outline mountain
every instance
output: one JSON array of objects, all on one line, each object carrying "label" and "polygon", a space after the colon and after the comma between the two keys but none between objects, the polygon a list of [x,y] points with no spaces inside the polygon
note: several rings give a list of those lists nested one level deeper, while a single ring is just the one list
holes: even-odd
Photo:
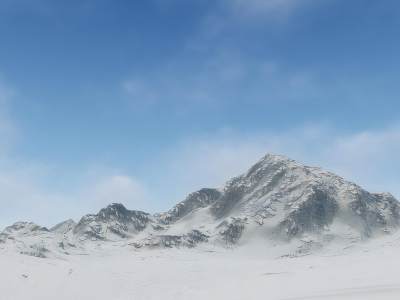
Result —
[{"label": "mountain", "polygon": [[190,195],[183,201],[166,213],[160,215],[158,220],[171,225],[184,223],[186,228],[206,227],[225,228],[218,232],[228,240],[236,242],[244,231],[258,231],[265,232],[265,236],[274,236],[278,238],[291,239],[307,233],[334,233],[341,234],[340,229],[346,229],[361,238],[367,238],[373,235],[393,230],[399,225],[400,204],[391,194],[376,194],[370,193],[353,183],[349,182],[334,174],[318,168],[305,166],[285,157],[276,155],[266,155],[244,174],[228,181],[222,190],[204,189]]},{"label": "mountain", "polygon": [[218,246],[246,245],[255,242],[264,242],[268,244],[295,244],[295,253],[303,253],[336,241],[348,243],[352,243],[394,231],[398,228],[400,220],[400,204],[392,195],[369,193],[359,186],[320,168],[306,166],[283,156],[267,154],[245,173],[228,181],[221,189],[205,188],[190,194],[187,198],[166,212],[153,215],[144,212],[127,210],[122,204],[112,204],[102,209],[98,213],[84,216],[77,224],[71,220],[59,224],[49,230],[30,223],[17,223],[5,229],[0,236],[0,244],[6,250],[11,243],[23,253],[28,254],[31,249],[41,249],[39,257],[57,253],[70,254],[86,250],[93,242],[105,244],[115,242],[122,242],[135,248],[180,247],[194,247],[200,244]]},{"label": "mountain", "polygon": [[105,208],[101,209],[98,214],[84,216],[73,229],[73,233],[77,236],[81,237],[81,239],[85,239],[104,240],[116,238],[128,238],[145,229],[151,220],[150,214],[144,212],[127,210],[122,204],[111,204]]}]

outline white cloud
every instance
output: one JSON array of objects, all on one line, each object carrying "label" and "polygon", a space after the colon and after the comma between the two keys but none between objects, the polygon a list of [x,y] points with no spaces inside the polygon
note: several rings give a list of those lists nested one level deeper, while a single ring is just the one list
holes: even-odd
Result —
[{"label": "white cloud", "polygon": [[398,170],[400,169],[400,162],[398,155],[400,148],[400,127],[394,126],[380,130],[357,133],[342,134],[326,126],[319,125],[315,126],[309,126],[285,132],[265,132],[248,134],[243,134],[232,131],[223,131],[211,137],[194,138],[183,142],[169,153],[165,159],[167,172],[174,175],[168,179],[168,185],[173,181],[177,187],[182,186],[181,196],[188,192],[204,187],[212,187],[221,186],[226,180],[243,172],[264,155],[271,152],[284,155],[309,165],[321,166],[359,184],[372,192],[391,192],[400,199],[400,191]]},{"label": "white cloud", "polygon": [[95,210],[106,206],[111,203],[121,203],[132,209],[140,209],[147,205],[148,194],[146,189],[143,184],[136,179],[127,175],[115,174],[95,179],[90,185],[83,188],[83,190],[78,192],[77,198],[86,201],[86,206],[90,210]]},{"label": "white cloud", "polygon": [[[136,178],[119,173],[99,174],[96,169],[96,176],[90,175],[80,176],[80,182],[76,184],[71,183],[67,191],[52,187],[53,179],[57,176],[62,176],[62,171],[52,170],[42,166],[30,166],[20,167],[11,164],[11,168],[0,172],[0,208],[0,228],[20,220],[30,220],[48,227],[68,218],[73,218],[77,220],[86,213],[94,213],[111,203],[122,203],[132,209],[142,209],[147,205],[148,197],[146,189]],[[93,174],[93,172],[81,172],[87,174]]]},{"label": "white cloud", "polygon": [[396,125],[382,130],[373,130],[337,137],[332,141],[330,147],[326,149],[326,156],[331,164],[340,172],[345,176],[352,178],[356,181],[375,191],[386,191],[394,193],[400,199],[399,173],[400,165],[400,161],[397,154],[400,153],[400,126]]}]

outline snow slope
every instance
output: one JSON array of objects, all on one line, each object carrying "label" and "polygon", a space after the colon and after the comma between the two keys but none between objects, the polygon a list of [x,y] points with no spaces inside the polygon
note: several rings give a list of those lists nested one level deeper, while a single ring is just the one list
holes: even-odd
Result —
[{"label": "snow slope", "polygon": [[227,299],[232,300],[252,299],[287,300],[314,299],[363,300],[400,300],[400,261],[397,256],[400,251],[400,236],[394,235],[355,245],[353,249],[335,248],[318,252],[311,255],[293,258],[285,257],[275,257],[266,247],[242,247],[234,251],[220,248],[209,251],[200,248],[139,251],[129,247],[110,247],[89,256],[69,256],[64,259],[46,259],[10,254],[0,255],[0,299],[12,300],[38,299],[45,300],[95,299],[100,300],[126,300],[130,299],[145,300]]}]

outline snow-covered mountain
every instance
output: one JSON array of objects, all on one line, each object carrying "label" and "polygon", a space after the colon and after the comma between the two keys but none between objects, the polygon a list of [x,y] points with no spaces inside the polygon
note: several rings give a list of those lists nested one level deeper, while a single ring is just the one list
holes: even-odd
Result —
[{"label": "snow-covered mountain", "polygon": [[400,204],[391,194],[379,194],[369,193],[357,185],[320,168],[305,166],[283,156],[269,154],[265,156],[245,173],[228,181],[222,189],[202,189],[191,194],[167,212],[153,215],[144,212],[127,210],[122,204],[112,204],[95,214],[83,216],[78,223],[69,220],[59,224],[49,230],[31,223],[20,222],[6,228],[0,235],[0,248],[7,250],[13,249],[25,254],[43,257],[51,255],[80,253],[101,245],[120,243],[136,248],[180,247],[194,247],[200,244],[218,246],[243,245],[254,242],[275,245],[294,244],[297,250],[301,252],[324,246],[335,241],[353,243],[375,236],[389,233],[398,228],[400,220]]}]

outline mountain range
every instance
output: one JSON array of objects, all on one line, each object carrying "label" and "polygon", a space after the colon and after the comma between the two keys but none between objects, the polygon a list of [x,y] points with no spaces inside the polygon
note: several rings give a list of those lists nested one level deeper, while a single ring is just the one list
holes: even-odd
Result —
[{"label": "mountain range", "polygon": [[400,218],[400,203],[389,193],[370,193],[359,186],[336,175],[316,167],[305,166],[284,156],[268,154],[260,160],[245,173],[230,180],[221,188],[205,188],[190,194],[182,201],[166,212],[155,214],[126,209],[122,204],[114,203],[102,209],[96,214],[85,215],[77,223],[72,220],[65,221],[51,228],[47,228],[28,222],[18,222],[4,229],[0,234],[0,249],[38,257],[49,257],[76,254],[88,254],[91,250],[114,245],[143,249],[181,247],[238,247],[253,243],[275,246],[280,245],[292,245],[290,255],[301,255],[328,246],[332,243],[355,243],[378,236],[389,234],[399,228]]}]

